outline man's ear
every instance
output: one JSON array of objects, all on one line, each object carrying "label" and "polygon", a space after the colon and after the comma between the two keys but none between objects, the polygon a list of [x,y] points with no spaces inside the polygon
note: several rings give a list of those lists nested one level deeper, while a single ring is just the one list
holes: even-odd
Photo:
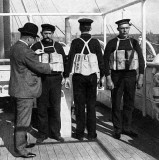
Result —
[{"label": "man's ear", "polygon": [[30,37],[28,35],[27,40],[29,43],[30,41]]},{"label": "man's ear", "polygon": [[118,32],[119,31],[119,27],[117,27]]}]

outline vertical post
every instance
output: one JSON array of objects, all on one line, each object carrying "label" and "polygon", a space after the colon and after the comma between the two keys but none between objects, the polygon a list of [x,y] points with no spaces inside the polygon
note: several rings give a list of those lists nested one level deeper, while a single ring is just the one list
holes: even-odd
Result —
[{"label": "vertical post", "polygon": [[69,20],[69,17],[66,17],[65,20],[65,42],[66,44],[70,44],[71,40],[71,28]]},{"label": "vertical post", "polygon": [[104,49],[105,47],[107,42],[106,37],[107,37],[106,28],[107,23],[106,22],[106,15],[104,15],[104,21],[103,25],[104,33]]},{"label": "vertical post", "polygon": [[[10,56],[11,39],[11,35],[10,22],[10,16],[5,16],[3,17],[4,29],[4,56],[5,58],[9,58]],[[6,13],[10,13],[10,0],[3,0],[3,12]]]},{"label": "vertical post", "polygon": [[[146,63],[146,18],[145,5],[145,1],[147,0],[143,0],[141,4],[142,5],[141,9],[142,13],[142,51],[145,61],[145,65]],[[143,101],[142,112],[143,116],[146,116],[146,96],[147,98],[146,93],[146,65],[145,68],[144,78],[143,93]]]},{"label": "vertical post", "polygon": [[[3,59],[4,57],[4,27],[3,20],[3,16],[0,16],[0,59]],[[0,0],[0,13],[3,13],[3,0]]]}]

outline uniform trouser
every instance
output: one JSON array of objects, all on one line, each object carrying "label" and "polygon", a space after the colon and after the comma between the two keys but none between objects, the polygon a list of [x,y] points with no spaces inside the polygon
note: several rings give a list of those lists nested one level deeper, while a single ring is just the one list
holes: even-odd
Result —
[{"label": "uniform trouser", "polygon": [[[111,93],[112,95],[112,120],[115,132],[122,132],[122,130],[127,130],[128,132],[131,128],[132,117],[132,113],[134,108],[134,104],[136,85],[136,76],[130,76],[132,77],[127,76],[125,77],[120,73],[116,74],[113,74],[112,76],[112,80],[115,86]],[[123,97],[123,109],[121,106],[121,101]]]},{"label": "uniform trouser", "polygon": [[16,98],[16,104],[15,121],[15,129],[14,133],[15,147],[16,151],[17,151],[22,155],[26,155],[28,152],[25,148],[27,144],[27,131],[29,128],[31,120],[32,109],[34,101],[34,99],[32,98],[24,99],[26,98]]},{"label": "uniform trouser", "polygon": [[[96,113],[95,108],[96,100],[97,82],[97,76],[98,75],[94,74],[88,76],[84,76],[80,74],[74,74],[72,78],[73,85],[74,101],[75,108],[76,114],[76,134],[78,137],[82,137],[84,136],[85,124],[85,118],[86,120],[86,125],[89,137],[96,137]],[[85,108],[87,109],[86,118],[85,117]]]},{"label": "uniform trouser", "polygon": [[52,75],[48,76],[42,77],[42,92],[41,96],[37,99],[38,119],[38,130],[41,135],[48,137],[56,137],[60,136],[61,122],[60,112],[61,110],[61,85],[62,77],[61,75],[57,75],[55,76]]}]

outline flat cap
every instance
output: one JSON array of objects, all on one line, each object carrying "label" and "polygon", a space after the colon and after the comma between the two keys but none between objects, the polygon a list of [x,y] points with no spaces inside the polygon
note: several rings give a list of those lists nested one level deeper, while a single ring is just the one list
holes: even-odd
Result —
[{"label": "flat cap", "polygon": [[42,27],[42,31],[47,31],[45,30],[50,31],[54,32],[55,30],[55,26],[54,26],[50,24],[42,24],[41,27]]},{"label": "flat cap", "polygon": [[93,21],[92,19],[84,18],[80,19],[77,21],[81,24],[80,25],[90,26]]},{"label": "flat cap", "polygon": [[115,22],[117,25],[128,24],[130,24],[129,21],[130,23],[130,19],[121,19],[123,20],[119,20]]}]

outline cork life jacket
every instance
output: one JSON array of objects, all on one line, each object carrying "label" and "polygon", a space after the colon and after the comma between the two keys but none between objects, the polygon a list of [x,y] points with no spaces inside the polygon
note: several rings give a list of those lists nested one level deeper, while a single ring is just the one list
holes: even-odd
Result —
[{"label": "cork life jacket", "polygon": [[131,50],[118,50],[119,45],[120,41],[120,40],[117,36],[118,41],[117,39],[117,44],[116,49],[112,54],[111,52],[110,59],[110,69],[115,70],[137,70],[139,66],[138,56],[137,52],[133,49],[133,46],[131,41],[129,38],[130,44],[132,48]]},{"label": "cork life jacket", "polygon": [[[80,38],[84,43],[83,49],[82,49],[81,53],[79,53],[75,54],[74,60],[73,63],[72,73],[77,73],[87,76],[93,73],[97,73],[98,75],[99,71],[98,60],[96,55],[95,53],[91,53],[90,49],[89,48],[88,44],[91,39],[91,38],[87,41],[85,41],[81,38]],[[88,54],[83,54],[84,52],[85,47],[87,48],[88,52]]]},{"label": "cork life jacket", "polygon": [[[53,45],[45,47],[44,46],[40,40],[40,45],[41,43],[43,53],[39,56],[39,61],[43,63],[49,63],[53,64],[53,71],[62,72],[64,71],[63,58],[61,54],[58,54],[54,46],[55,42],[53,42]],[[50,53],[46,53],[43,51],[47,48],[51,48],[52,47],[54,48],[54,52]]]}]

